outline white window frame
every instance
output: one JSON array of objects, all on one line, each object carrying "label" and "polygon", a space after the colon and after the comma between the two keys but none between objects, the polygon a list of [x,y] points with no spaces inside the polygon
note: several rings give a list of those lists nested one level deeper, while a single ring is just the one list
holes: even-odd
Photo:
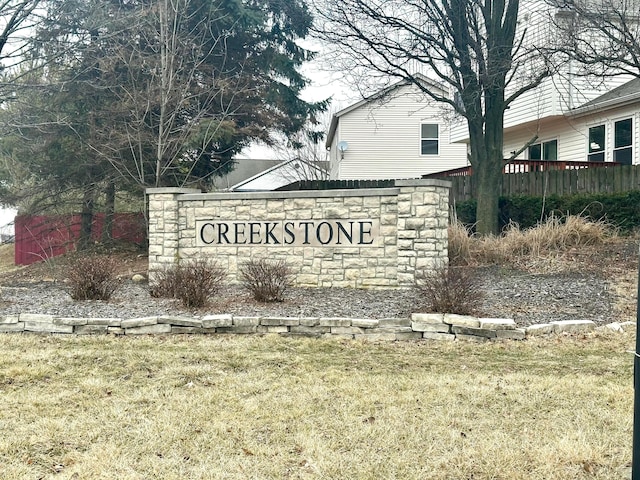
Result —
[{"label": "white window frame", "polygon": [[[602,155],[602,162],[607,161],[607,149],[608,139],[607,137],[608,133],[607,122],[599,123],[587,126],[587,161],[595,161],[600,162],[600,160],[591,160],[592,156]],[[591,130],[600,127],[604,127],[604,146],[599,150],[591,152]]]},{"label": "white window frame", "polygon": [[[559,149],[558,145],[559,143],[557,138],[553,138],[555,139],[551,139],[535,143],[531,145],[527,148],[527,155],[529,160],[550,161],[558,161],[558,155]],[[556,146],[556,159],[544,159],[545,150],[545,146],[554,142]],[[540,159],[531,159],[531,153],[530,149],[535,146],[540,146]]]},{"label": "white window frame", "polygon": [[[422,122],[420,125],[420,141],[419,150],[421,156],[430,157],[435,157],[440,155],[441,138],[441,131],[442,129],[440,124],[427,122]],[[436,126],[438,131],[437,137],[423,137],[423,126],[428,125]],[[436,141],[437,151],[436,153],[423,153],[423,141]]]},{"label": "white window frame", "polygon": [[[612,129],[613,133],[612,144],[612,161],[616,161],[616,152],[628,149],[630,149],[631,153],[631,164],[633,164],[634,152],[634,131],[635,127],[634,122],[634,116],[627,116],[612,120]],[[631,143],[620,147],[616,147],[616,126],[619,122],[630,121],[631,123]]]}]

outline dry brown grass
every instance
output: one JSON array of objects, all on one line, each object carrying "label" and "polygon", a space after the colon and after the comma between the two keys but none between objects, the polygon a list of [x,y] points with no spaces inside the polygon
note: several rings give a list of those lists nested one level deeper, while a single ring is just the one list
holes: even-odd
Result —
[{"label": "dry brown grass", "polygon": [[0,396],[4,402],[0,414],[0,479],[125,479],[443,479],[566,480],[622,478],[631,456],[632,400],[632,336],[595,334],[585,337],[554,337],[550,340],[486,344],[390,343],[238,336],[148,337],[73,337],[0,334]]},{"label": "dry brown grass", "polygon": [[599,246],[615,236],[615,232],[606,222],[590,220],[580,216],[571,215],[561,218],[553,216],[534,228],[521,230],[517,224],[510,224],[500,236],[475,237],[462,223],[454,222],[449,229],[449,252],[453,263],[470,265],[492,263],[516,265],[542,258],[553,259],[572,249]]}]

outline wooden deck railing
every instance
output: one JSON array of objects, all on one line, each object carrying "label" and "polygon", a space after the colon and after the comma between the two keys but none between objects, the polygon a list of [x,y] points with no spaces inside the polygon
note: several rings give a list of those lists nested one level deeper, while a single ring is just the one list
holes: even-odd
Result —
[{"label": "wooden deck railing", "polygon": [[[619,166],[622,164],[615,162],[600,162],[578,161],[557,161],[535,160],[505,160],[505,165],[503,171],[504,174],[515,173],[524,173],[563,170],[570,170],[592,168],[603,168]],[[424,175],[421,178],[436,178],[449,177],[468,176],[472,175],[472,166],[468,166]]]}]

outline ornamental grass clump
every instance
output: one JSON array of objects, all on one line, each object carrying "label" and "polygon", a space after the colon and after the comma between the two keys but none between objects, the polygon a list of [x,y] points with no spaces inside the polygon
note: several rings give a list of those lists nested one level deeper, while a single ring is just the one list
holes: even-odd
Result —
[{"label": "ornamental grass clump", "polygon": [[239,269],[242,284],[252,295],[255,300],[262,302],[283,302],[285,292],[292,282],[292,271],[286,262],[282,260],[274,261],[263,259],[258,260],[251,260],[241,265]]},{"label": "ornamental grass clump", "polygon": [[196,259],[173,266],[162,271],[156,272],[154,281],[149,291],[152,297],[177,298],[186,308],[200,308],[206,306],[211,298],[220,290],[226,277],[226,272],[213,261],[206,259]]},{"label": "ornamental grass clump", "polygon": [[429,312],[440,313],[449,313],[465,315],[470,315],[476,313],[482,305],[483,295],[480,283],[473,269],[466,267],[440,266],[429,272],[422,272],[418,277],[416,288],[423,303],[422,307]]},{"label": "ornamental grass clump", "polygon": [[118,269],[118,263],[116,259],[105,256],[82,257],[73,262],[67,269],[67,277],[69,284],[69,293],[73,300],[109,300],[120,285],[121,281],[118,277],[117,273]]}]

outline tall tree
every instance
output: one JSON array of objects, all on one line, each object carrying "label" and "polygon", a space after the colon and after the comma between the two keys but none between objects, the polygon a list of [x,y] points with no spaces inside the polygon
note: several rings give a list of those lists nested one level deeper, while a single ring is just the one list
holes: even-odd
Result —
[{"label": "tall tree", "polygon": [[97,75],[81,79],[98,92],[107,92],[113,101],[95,113],[99,120],[91,147],[123,176],[141,187],[194,184],[205,187],[209,176],[225,174],[232,166],[232,156],[253,141],[274,142],[273,131],[293,135],[327,105],[323,102],[307,104],[298,97],[307,82],[296,69],[312,55],[297,45],[296,40],[306,35],[312,19],[303,1],[189,0],[65,0],[50,4],[49,25],[40,33],[49,55],[67,61],[70,57],[59,52],[71,52],[76,58],[93,59],[94,63],[86,62]]},{"label": "tall tree", "polygon": [[[343,0],[329,5],[316,0],[317,21],[315,31],[320,38],[336,46],[338,58],[343,60],[341,67],[356,77],[361,86],[367,78],[383,76],[395,80],[401,79],[414,85],[434,101],[446,104],[467,121],[469,135],[469,158],[478,186],[477,209],[477,231],[482,234],[498,233],[498,200],[502,178],[504,113],[517,98],[538,86],[552,72],[544,59],[538,55],[525,23],[519,23],[520,0]],[[440,95],[430,90],[415,73],[422,73],[438,79],[450,87],[452,95]]]},{"label": "tall tree", "polygon": [[564,58],[575,61],[577,69],[576,74],[590,75],[595,74],[601,77],[606,74],[630,74],[640,78],[640,0],[602,0],[598,2],[587,0],[546,0],[550,6],[555,7],[552,21],[558,30],[560,41],[553,45],[554,50],[562,53]]}]

